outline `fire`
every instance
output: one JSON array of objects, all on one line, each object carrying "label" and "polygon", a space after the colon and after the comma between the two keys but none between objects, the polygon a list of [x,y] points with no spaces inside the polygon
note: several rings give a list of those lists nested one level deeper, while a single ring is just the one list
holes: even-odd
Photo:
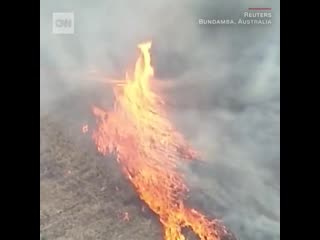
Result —
[{"label": "fire", "polygon": [[86,124],[87,125],[83,125],[82,130],[83,133],[87,133],[88,131],[88,125]]},{"label": "fire", "polygon": [[113,152],[122,168],[123,172],[130,181],[141,199],[146,203],[153,212],[157,214],[164,229],[164,240],[185,240],[182,229],[187,228],[191,229],[201,240],[217,240],[221,239],[216,228],[216,221],[208,218],[199,212],[186,206],[185,201],[188,190],[183,175],[179,170],[178,166],[187,160],[192,161],[199,158],[198,153],[191,147],[180,133],[176,130],[168,119],[165,109],[165,103],[157,93],[151,89],[154,72],[149,51],[151,47],[151,41],[138,45],[140,55],[137,60],[133,74],[127,73],[124,81],[115,83],[113,90],[115,98],[113,110],[108,112],[96,106],[92,109],[97,121],[97,127],[93,132],[93,139],[99,152],[105,155]]},{"label": "fire", "polygon": [[129,221],[130,220],[129,215],[129,213],[128,212],[124,212],[123,215],[123,219],[122,217],[123,221]]}]

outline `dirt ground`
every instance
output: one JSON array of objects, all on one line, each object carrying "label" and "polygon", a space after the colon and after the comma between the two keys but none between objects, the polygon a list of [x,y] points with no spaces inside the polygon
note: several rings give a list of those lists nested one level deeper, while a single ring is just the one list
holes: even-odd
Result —
[{"label": "dirt ground", "polygon": [[[90,143],[90,139],[82,134],[79,125],[75,124],[74,130],[78,130],[79,141],[71,134],[73,129],[64,122],[60,122],[47,114],[41,118],[40,136],[41,140],[40,151],[40,185],[41,189],[40,200],[40,233],[42,239],[73,239],[77,240],[86,239],[130,239],[134,240],[151,239],[161,239],[161,229],[155,218],[150,218],[150,214],[145,214],[142,210],[142,205],[136,198],[135,194],[126,181],[121,175],[117,165],[110,159],[106,159],[99,155]],[[125,220],[126,211],[130,221]]]},{"label": "dirt ground", "polygon": [[[162,240],[162,229],[158,220],[138,198],[127,180],[123,177],[117,164],[112,158],[103,157],[96,151],[89,134],[82,134],[82,125],[88,123],[90,132],[90,123],[93,119],[88,119],[88,114],[89,105],[83,104],[78,104],[77,97],[58,104],[53,110],[40,112],[40,238],[48,240],[124,240]],[[192,233],[188,233],[187,240],[196,239]]]}]

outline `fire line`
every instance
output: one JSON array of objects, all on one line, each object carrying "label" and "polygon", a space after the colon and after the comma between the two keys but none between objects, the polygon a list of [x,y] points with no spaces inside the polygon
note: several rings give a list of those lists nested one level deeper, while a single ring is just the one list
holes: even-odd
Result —
[{"label": "fire line", "polygon": [[208,218],[198,211],[186,206],[185,201],[188,188],[185,183],[183,175],[178,169],[178,165],[186,161],[194,161],[199,158],[199,154],[190,146],[184,138],[174,127],[168,119],[163,99],[152,89],[151,85],[154,75],[150,54],[151,42],[139,44],[140,55],[137,60],[132,74],[127,73],[123,81],[114,83],[113,91],[115,100],[113,108],[110,112],[96,106],[91,107],[97,122],[97,127],[93,130],[92,137],[98,151],[104,155],[114,154],[123,172],[132,184],[140,199],[145,202],[152,211],[157,214],[163,227],[165,240],[186,240],[182,229],[189,228],[202,240],[221,240],[220,234],[216,227],[216,221]]}]

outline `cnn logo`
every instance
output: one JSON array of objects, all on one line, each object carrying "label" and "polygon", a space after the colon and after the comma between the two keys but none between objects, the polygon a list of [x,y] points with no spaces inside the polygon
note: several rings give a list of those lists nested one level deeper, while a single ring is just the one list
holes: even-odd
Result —
[{"label": "cnn logo", "polygon": [[52,20],[54,21],[52,22],[53,26],[52,30],[53,34],[74,34],[74,13],[72,12],[67,12],[61,13],[53,13]]}]

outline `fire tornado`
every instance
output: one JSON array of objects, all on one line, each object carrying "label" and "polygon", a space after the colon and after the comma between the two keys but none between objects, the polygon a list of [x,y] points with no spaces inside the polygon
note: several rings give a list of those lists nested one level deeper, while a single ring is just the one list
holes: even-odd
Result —
[{"label": "fire tornado", "polygon": [[198,211],[187,206],[185,202],[188,190],[183,175],[179,170],[179,165],[186,161],[195,161],[199,158],[198,154],[168,120],[163,99],[152,89],[151,84],[154,74],[150,55],[151,41],[138,45],[140,54],[137,60],[132,74],[127,73],[123,81],[115,82],[113,87],[114,97],[113,109],[109,111],[104,110],[96,106],[91,109],[97,121],[97,126],[92,135],[98,151],[105,155],[114,154],[123,172],[132,184],[140,199],[146,203],[153,212],[157,214],[164,229],[164,240],[186,240],[182,229],[189,228],[202,240],[220,240],[227,231],[224,227],[219,227],[216,220],[210,219]]}]

